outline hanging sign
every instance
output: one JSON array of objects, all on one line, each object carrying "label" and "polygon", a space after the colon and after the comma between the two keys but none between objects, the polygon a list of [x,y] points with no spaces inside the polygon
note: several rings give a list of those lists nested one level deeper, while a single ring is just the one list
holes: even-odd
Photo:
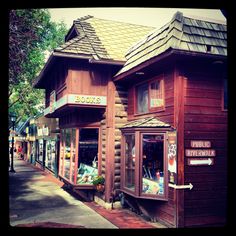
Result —
[{"label": "hanging sign", "polygon": [[169,182],[172,183],[176,184],[177,182],[177,136],[176,131],[170,131],[172,132],[168,132],[168,172]]}]

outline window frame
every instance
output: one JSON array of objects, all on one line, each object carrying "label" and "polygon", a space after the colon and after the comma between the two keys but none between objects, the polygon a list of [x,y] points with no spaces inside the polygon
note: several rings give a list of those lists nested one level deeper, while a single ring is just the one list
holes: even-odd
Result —
[{"label": "window frame", "polygon": [[[100,156],[101,150],[100,152],[101,144],[101,140],[100,135],[101,137],[101,132],[100,127],[88,127],[84,126],[86,127],[75,127],[61,128],[60,135],[61,135],[60,142],[59,166],[59,177],[64,181],[77,189],[92,189],[94,188],[93,184],[78,184],[77,181],[78,168],[79,152],[80,128],[81,129],[98,129],[98,175],[102,174],[101,173],[101,166],[100,168],[101,162],[101,154]],[[62,135],[65,135],[65,130],[70,130],[71,137],[70,140],[71,140],[70,145],[70,165],[69,178],[65,177],[65,140]],[[72,164],[72,151],[74,147],[73,148],[72,139],[72,130],[75,129],[75,151],[74,172],[74,178],[71,177],[73,177]]]},{"label": "window frame", "polygon": [[[168,193],[169,189],[168,184],[169,183],[168,176],[168,158],[167,153],[168,149],[167,148],[168,143],[167,136],[168,138],[167,132],[171,130],[169,129],[161,129],[153,128],[157,130],[154,130],[154,131],[147,128],[139,128],[141,129],[134,128],[130,128],[127,130],[122,130],[121,145],[121,191],[122,191],[136,198],[145,199],[150,199],[157,200],[168,201]],[[143,152],[142,147],[142,139],[143,135],[160,135],[160,134],[164,136],[163,139],[163,146],[164,144],[163,151],[163,155],[164,189],[164,193],[163,195],[159,195],[149,194],[142,193],[142,159],[141,157]],[[135,136],[135,191],[132,191],[126,187],[125,186],[125,137],[126,135],[130,135],[132,134],[136,135]]]},{"label": "window frame", "polygon": [[[164,111],[165,109],[165,100],[164,77],[165,76],[162,75],[158,76],[137,84],[134,87],[134,116],[141,115],[143,115],[151,113],[160,111]],[[146,83],[148,86],[148,110],[147,112],[139,113],[138,110],[138,87],[145,85]],[[152,108],[150,104],[151,100],[151,84],[155,82],[158,81],[160,84],[160,88],[162,96],[163,101],[163,105],[162,106],[154,107]]]}]

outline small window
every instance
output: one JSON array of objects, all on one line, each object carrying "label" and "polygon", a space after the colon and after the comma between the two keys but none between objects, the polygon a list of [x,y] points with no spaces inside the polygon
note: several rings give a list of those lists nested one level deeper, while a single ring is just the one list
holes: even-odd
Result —
[{"label": "small window", "polygon": [[156,80],[144,84],[138,85],[136,88],[136,113],[139,114],[151,112],[151,111],[159,109],[163,109],[164,105],[164,97],[163,80]]},{"label": "small window", "polygon": [[150,109],[156,108],[158,107],[162,107],[164,105],[164,101],[162,91],[162,87],[161,85],[163,81],[157,80],[159,81],[155,81],[151,83],[150,84]]},{"label": "small window", "polygon": [[148,84],[142,84],[144,85],[137,86],[137,113],[147,113],[148,111]]}]

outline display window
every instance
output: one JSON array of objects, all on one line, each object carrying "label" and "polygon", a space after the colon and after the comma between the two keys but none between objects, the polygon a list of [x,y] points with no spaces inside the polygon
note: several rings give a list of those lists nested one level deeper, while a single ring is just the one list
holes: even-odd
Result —
[{"label": "display window", "polygon": [[39,162],[43,162],[43,146],[44,142],[43,139],[39,139],[38,146],[39,144],[38,148],[39,152],[38,150],[38,158],[37,159]]},{"label": "display window", "polygon": [[142,187],[141,187],[143,195],[148,194],[160,195],[161,197],[164,193],[164,164],[163,166],[164,158],[164,134],[157,134],[153,135],[147,134],[143,134],[142,137],[142,144],[141,149],[142,147],[141,153],[142,157],[141,162],[142,169],[141,173],[142,179]]},{"label": "display window", "polygon": [[94,178],[98,175],[98,148],[99,128],[73,128],[71,129],[62,129],[61,132],[60,157],[60,162],[59,164],[60,168],[59,172],[61,177],[65,178],[66,180],[75,185],[81,185],[86,186],[88,185],[93,186],[92,182]]},{"label": "display window", "polygon": [[134,134],[126,134],[125,137],[125,163],[124,180],[125,178],[124,186],[130,190],[133,191],[135,191],[135,138]]},{"label": "display window", "polygon": [[121,167],[122,171],[121,182],[121,189],[125,192],[136,197],[141,198],[157,199],[162,200],[167,200],[168,194],[168,162],[166,153],[167,151],[167,132],[157,132],[145,130],[137,130],[136,130],[126,132],[127,131],[122,130],[122,150]]},{"label": "display window", "polygon": [[47,168],[54,172],[56,171],[56,142],[55,140],[47,140],[46,143],[46,150],[45,165]]},{"label": "display window", "polygon": [[81,128],[79,132],[79,150],[78,167],[77,184],[92,184],[93,179],[98,175],[98,129],[88,128]]}]

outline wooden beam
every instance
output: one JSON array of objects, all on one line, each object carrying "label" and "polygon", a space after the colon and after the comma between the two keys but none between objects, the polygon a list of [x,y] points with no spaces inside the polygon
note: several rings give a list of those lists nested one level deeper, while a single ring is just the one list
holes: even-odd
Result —
[{"label": "wooden beam", "polygon": [[115,92],[116,88],[113,81],[111,79],[108,81],[107,92],[107,99],[108,103],[106,109],[106,147],[105,176],[105,199],[106,203],[111,201],[112,193],[114,185],[114,172],[115,142]]},{"label": "wooden beam", "polygon": [[[184,185],[184,108],[185,96],[186,78],[180,76],[179,72],[175,67],[174,80],[174,127],[176,128],[177,132],[177,146],[178,144],[177,151],[177,184],[180,185]],[[184,190],[180,190],[174,189],[175,211],[175,225],[177,228],[182,227],[184,227]]]}]

